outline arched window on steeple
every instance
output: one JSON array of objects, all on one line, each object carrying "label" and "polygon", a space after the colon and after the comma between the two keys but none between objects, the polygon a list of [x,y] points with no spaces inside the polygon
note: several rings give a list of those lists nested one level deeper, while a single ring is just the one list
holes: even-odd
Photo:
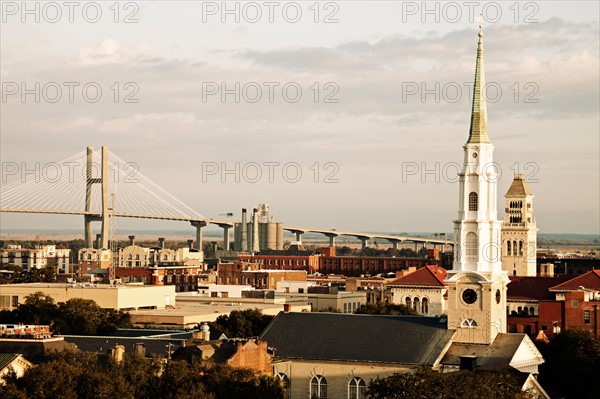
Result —
[{"label": "arched window on steeple", "polygon": [[469,211],[477,211],[478,209],[478,194],[475,192],[471,192],[469,195],[468,201],[469,203]]},{"label": "arched window on steeple", "polygon": [[513,242],[513,256],[517,256],[517,242],[515,239]]},{"label": "arched window on steeple", "polygon": [[466,259],[467,262],[478,262],[478,239],[476,234],[472,232],[469,232],[466,237],[465,243]]},{"label": "arched window on steeple", "polygon": [[507,249],[506,253],[508,257],[509,256],[511,255],[511,241],[507,241]]}]

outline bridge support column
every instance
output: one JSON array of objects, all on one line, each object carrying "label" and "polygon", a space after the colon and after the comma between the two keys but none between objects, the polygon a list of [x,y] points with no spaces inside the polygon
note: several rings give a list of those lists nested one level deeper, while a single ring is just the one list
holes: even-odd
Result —
[{"label": "bridge support column", "polygon": [[303,232],[297,231],[295,232],[296,238],[296,240],[298,244],[301,244],[302,240],[301,238],[303,234]]},{"label": "bridge support column", "polygon": [[229,251],[230,249],[230,236],[229,231],[230,227],[228,226],[223,226],[224,234],[223,238],[224,244],[224,249],[225,251]]},{"label": "bridge support column", "polygon": [[[93,147],[89,146],[87,149],[86,174],[86,186],[85,207],[85,211],[89,213],[92,209],[92,184],[96,181],[92,178],[93,164]],[[90,215],[84,215],[84,233],[85,247],[90,248],[94,247],[94,244],[92,236],[92,224],[91,226],[92,218]]]},{"label": "bridge support column", "polygon": [[360,238],[362,246],[361,244],[361,250],[366,250],[364,249],[368,246],[367,245],[369,238],[367,237],[364,237]]},{"label": "bridge support column", "polygon": [[329,246],[331,247],[335,247],[335,236],[330,236],[329,239]]},{"label": "bridge support column", "polygon": [[199,252],[202,251],[202,239],[203,241],[202,232],[202,228],[206,226],[208,224],[204,221],[194,221],[190,223],[196,228],[196,232],[195,249],[199,251]]},{"label": "bridge support column", "polygon": [[94,244],[92,240],[93,231],[92,230],[92,219],[89,215],[85,215],[84,218],[84,236],[85,248],[90,248],[94,247]]},{"label": "bridge support column", "polygon": [[391,240],[392,245],[392,249],[397,250],[398,250],[398,246],[400,242],[399,240]]}]

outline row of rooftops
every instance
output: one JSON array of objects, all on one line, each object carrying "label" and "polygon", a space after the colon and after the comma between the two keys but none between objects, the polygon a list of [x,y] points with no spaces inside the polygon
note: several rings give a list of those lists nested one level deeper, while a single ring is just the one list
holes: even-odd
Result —
[{"label": "row of rooftops", "polygon": [[[554,293],[558,292],[587,290],[592,291],[600,291],[600,270],[593,270],[589,272],[575,277],[571,276],[541,277],[509,276],[510,282],[508,285],[508,297],[512,299],[554,300]],[[389,287],[399,286],[442,287],[446,286],[445,280],[447,273],[445,269],[439,266],[426,266],[386,284]]]}]

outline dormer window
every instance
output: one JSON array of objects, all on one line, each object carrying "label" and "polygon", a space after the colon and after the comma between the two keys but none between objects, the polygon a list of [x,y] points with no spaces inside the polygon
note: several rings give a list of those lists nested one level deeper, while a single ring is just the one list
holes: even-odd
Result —
[{"label": "dormer window", "polygon": [[477,322],[475,320],[471,319],[464,319],[461,324],[461,328],[474,328],[478,326]]}]

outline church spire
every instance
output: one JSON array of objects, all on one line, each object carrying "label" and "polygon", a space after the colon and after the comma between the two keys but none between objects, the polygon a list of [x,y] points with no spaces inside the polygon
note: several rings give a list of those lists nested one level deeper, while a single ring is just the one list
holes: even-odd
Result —
[{"label": "church spire", "polygon": [[483,31],[481,23],[480,25],[479,38],[477,52],[476,69],[474,83],[472,109],[471,122],[469,138],[467,144],[474,143],[490,143],[487,128],[487,115],[486,102],[484,94],[485,78],[483,56]]}]

